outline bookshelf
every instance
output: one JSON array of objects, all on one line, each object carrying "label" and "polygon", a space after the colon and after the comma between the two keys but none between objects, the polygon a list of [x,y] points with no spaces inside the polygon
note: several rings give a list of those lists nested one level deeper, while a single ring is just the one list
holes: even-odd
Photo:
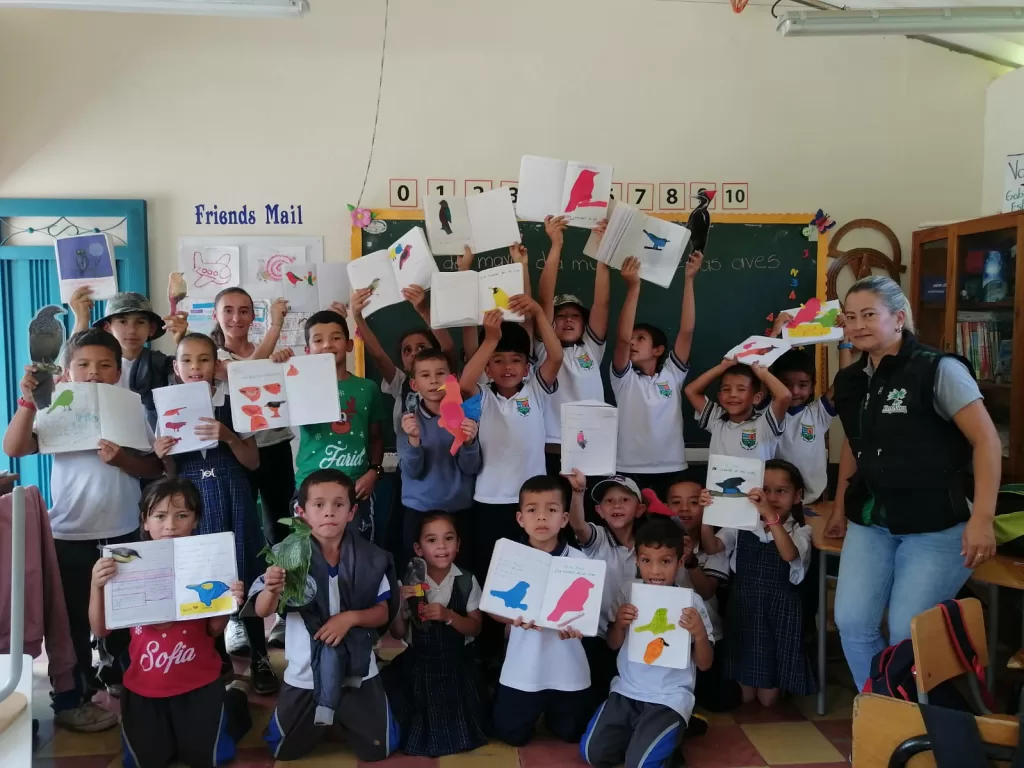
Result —
[{"label": "bookshelf", "polygon": [[1024,212],[990,216],[917,231],[913,235],[911,302],[920,341],[940,349],[962,355],[972,361],[987,407],[997,427],[1003,446],[1003,482],[1024,482],[1024,360],[1024,269],[1017,270],[1017,253],[1024,248]]}]

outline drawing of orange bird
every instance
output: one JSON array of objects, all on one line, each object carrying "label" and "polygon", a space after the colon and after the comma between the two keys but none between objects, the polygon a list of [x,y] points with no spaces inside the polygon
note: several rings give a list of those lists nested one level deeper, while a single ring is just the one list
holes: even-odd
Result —
[{"label": "drawing of orange bird", "polygon": [[665,647],[669,647],[669,645],[662,637],[658,637],[648,643],[643,658],[644,663],[649,665],[654,663],[662,654]]},{"label": "drawing of orange bird", "polygon": [[255,432],[261,429],[266,429],[269,425],[267,419],[261,414],[252,415],[250,430],[250,432]]},{"label": "drawing of orange bird", "polygon": [[167,417],[171,417],[179,415],[181,411],[185,410],[187,407],[181,407],[177,408],[168,410],[163,413],[163,416]]},{"label": "drawing of orange bird", "polygon": [[299,375],[299,371],[294,365],[290,365],[286,373],[286,376],[291,377]]},{"label": "drawing of orange bird", "polygon": [[281,386],[278,382],[264,385],[264,390],[273,395],[280,394],[281,390]]},{"label": "drawing of orange bird", "polygon": [[241,406],[241,410],[246,416],[254,417],[258,415],[262,415],[263,411],[262,407],[258,405],[251,405],[247,404]]}]

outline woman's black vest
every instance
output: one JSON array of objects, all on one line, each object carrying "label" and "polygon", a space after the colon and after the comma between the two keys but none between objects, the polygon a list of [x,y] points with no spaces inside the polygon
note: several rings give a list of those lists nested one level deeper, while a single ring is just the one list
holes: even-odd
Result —
[{"label": "woman's black vest", "polygon": [[939,362],[944,357],[956,357],[973,373],[972,365],[964,358],[946,354],[917,342],[913,335],[905,331],[899,353],[884,357],[870,378],[865,372],[868,356],[840,371],[835,378],[834,403],[858,466],[845,495],[845,514],[851,521],[865,525],[863,506],[872,496],[884,511],[884,523],[893,535],[940,531],[967,520],[970,514],[965,491],[965,476],[972,457],[972,447],[953,422],[944,420],[934,409],[934,384]]}]

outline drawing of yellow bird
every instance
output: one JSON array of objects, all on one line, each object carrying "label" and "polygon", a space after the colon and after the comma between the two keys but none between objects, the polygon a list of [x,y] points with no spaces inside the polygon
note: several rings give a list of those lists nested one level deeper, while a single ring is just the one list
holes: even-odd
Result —
[{"label": "drawing of yellow bird", "polygon": [[116,562],[124,564],[130,563],[136,559],[141,559],[141,557],[137,551],[133,549],[124,547],[119,547],[111,549],[111,556]]},{"label": "drawing of yellow bird", "polygon": [[509,308],[509,296],[504,290],[499,287],[492,287],[492,291],[496,308],[507,309]]}]

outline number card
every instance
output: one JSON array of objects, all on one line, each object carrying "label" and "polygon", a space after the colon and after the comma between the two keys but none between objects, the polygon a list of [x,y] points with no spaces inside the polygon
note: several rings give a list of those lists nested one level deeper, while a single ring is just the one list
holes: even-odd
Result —
[{"label": "number card", "polygon": [[[689,188],[691,197],[689,208],[694,208],[697,204],[696,198],[700,190],[703,189],[710,191],[717,191],[718,186],[716,182],[690,182]],[[717,210],[717,194],[709,206],[709,210]]]},{"label": "number card", "polygon": [[611,182],[611,188],[610,199],[618,201],[623,201],[622,186],[622,182]]},{"label": "number card", "polygon": [[471,179],[467,179],[464,183],[464,196],[468,197],[473,195],[482,194],[493,189],[493,180]]},{"label": "number card", "polygon": [[517,204],[519,188],[518,181],[508,180],[504,180],[500,182],[500,187],[507,187],[510,189],[510,193],[512,197],[513,205]]},{"label": "number card", "polygon": [[391,178],[390,181],[390,207],[395,208],[416,208],[419,200],[418,187],[418,181],[414,179]]},{"label": "number card", "polygon": [[426,183],[427,188],[425,194],[452,197],[456,195],[455,191],[456,183],[454,179],[428,179]]},{"label": "number card", "polygon": [[627,183],[626,194],[628,199],[625,202],[643,211],[654,211],[654,183],[639,183],[631,182]]},{"label": "number card", "polygon": [[[744,182],[723,182],[722,187],[722,193],[721,197],[723,210],[747,210],[749,207],[748,190],[748,183]],[[717,202],[718,196],[715,197]]]},{"label": "number card", "polygon": [[685,182],[663,182],[658,184],[658,198],[659,202],[658,206],[659,210],[678,211],[688,210],[693,207],[687,204],[686,192],[687,187]]}]

